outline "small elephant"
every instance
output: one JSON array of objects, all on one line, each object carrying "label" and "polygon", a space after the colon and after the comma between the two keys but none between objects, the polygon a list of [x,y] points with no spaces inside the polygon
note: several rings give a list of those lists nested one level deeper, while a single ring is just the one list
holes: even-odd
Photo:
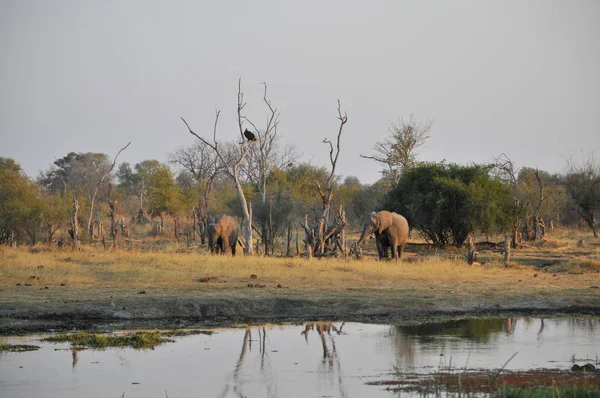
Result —
[{"label": "small elephant", "polygon": [[211,253],[222,254],[228,254],[231,249],[232,256],[235,256],[238,237],[239,225],[236,219],[233,217],[225,215],[221,217],[219,221],[210,223],[207,225],[208,239],[209,246]]},{"label": "small elephant", "polygon": [[391,249],[391,256],[397,261],[402,255],[409,231],[409,226],[406,218],[397,213],[386,211],[368,213],[365,217],[361,236],[357,242],[355,248],[357,255],[360,247],[371,233],[374,232],[378,254],[380,259],[388,258],[388,249]]}]

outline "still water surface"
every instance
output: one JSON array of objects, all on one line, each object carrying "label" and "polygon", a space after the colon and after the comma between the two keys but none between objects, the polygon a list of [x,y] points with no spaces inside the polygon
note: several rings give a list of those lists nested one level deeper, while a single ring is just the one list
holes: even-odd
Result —
[{"label": "still water surface", "polygon": [[0,343],[39,345],[41,349],[33,352],[0,354],[0,397],[171,397],[390,397],[394,395],[383,387],[365,383],[395,379],[395,368],[402,372],[431,373],[443,368],[500,369],[513,354],[518,354],[506,365],[506,369],[569,368],[574,361],[597,363],[600,353],[600,318],[515,318],[497,319],[462,320],[407,326],[376,325],[353,323],[313,323],[278,326],[269,325],[244,329],[219,329],[212,335],[198,335],[175,338],[175,342],[162,345],[150,350],[115,348],[100,350],[85,350],[74,354],[67,344],[40,343],[41,336],[0,338]]}]

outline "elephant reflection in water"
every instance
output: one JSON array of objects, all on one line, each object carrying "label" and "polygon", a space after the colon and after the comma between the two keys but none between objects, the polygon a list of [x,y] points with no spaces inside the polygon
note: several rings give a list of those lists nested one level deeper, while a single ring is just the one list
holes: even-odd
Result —
[{"label": "elephant reflection in water", "polygon": [[[334,336],[343,334],[344,321],[338,328],[333,322],[316,322],[305,324],[304,329],[301,333],[304,338],[306,343],[308,343],[308,334],[314,329],[319,335],[323,350],[322,365],[325,365],[329,368],[324,371],[332,376],[337,376],[339,391],[341,397],[347,397],[348,395],[346,388],[343,382],[343,377],[339,356],[338,357]],[[331,343],[331,351],[329,348],[327,342],[327,338],[328,336]]]},{"label": "elephant reflection in water", "polygon": [[72,366],[75,367],[78,361],[78,355],[79,349],[75,347],[73,347],[71,348],[72,354]]}]

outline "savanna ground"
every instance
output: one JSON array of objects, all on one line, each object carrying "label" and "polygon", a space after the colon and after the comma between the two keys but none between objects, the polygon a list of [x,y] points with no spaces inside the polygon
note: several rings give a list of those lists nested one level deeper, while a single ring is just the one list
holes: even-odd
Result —
[{"label": "savanna ground", "polygon": [[160,252],[148,250],[110,250],[87,246],[79,251],[32,248],[0,248],[0,334],[11,334],[74,328],[119,327],[176,327],[315,320],[336,320],[390,323],[408,319],[414,320],[458,316],[465,317],[505,314],[600,314],[600,241],[583,232],[563,229],[540,242],[532,242],[514,251],[510,267],[504,267],[500,249],[479,245],[479,263],[468,265],[465,261],[465,249],[437,249],[415,244],[409,246],[401,262],[377,261],[372,258],[354,259],[316,259],[213,256],[200,249],[182,249],[163,244]]}]

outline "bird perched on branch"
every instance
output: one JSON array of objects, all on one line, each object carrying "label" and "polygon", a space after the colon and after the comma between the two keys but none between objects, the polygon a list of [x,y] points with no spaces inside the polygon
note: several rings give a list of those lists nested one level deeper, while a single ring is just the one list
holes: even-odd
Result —
[{"label": "bird perched on branch", "polygon": [[246,137],[248,141],[255,141],[256,139],[256,138],[255,134],[251,132],[247,129],[245,129],[244,133],[243,133],[245,137]]}]

